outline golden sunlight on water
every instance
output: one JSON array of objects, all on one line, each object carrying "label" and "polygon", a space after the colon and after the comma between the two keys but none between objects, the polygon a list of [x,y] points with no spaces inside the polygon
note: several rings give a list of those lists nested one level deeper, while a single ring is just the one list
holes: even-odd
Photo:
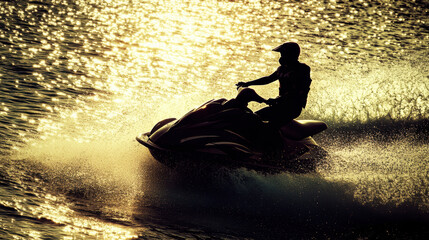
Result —
[{"label": "golden sunlight on water", "polygon": [[[7,15],[14,17],[16,29],[10,40],[19,44],[19,50],[10,47],[7,52],[21,58],[19,65],[35,69],[22,81],[17,81],[16,86],[29,82],[39,84],[43,89],[32,93],[37,98],[47,97],[51,100],[38,106],[46,112],[60,113],[61,117],[79,122],[90,116],[96,119],[108,119],[120,114],[119,110],[111,110],[110,101],[124,108],[130,100],[141,101],[142,106],[164,101],[168,98],[187,99],[191,93],[200,94],[187,107],[194,106],[210,98],[234,96],[234,82],[254,79],[270,73],[277,67],[277,55],[269,50],[284,41],[297,40],[303,48],[302,61],[308,63],[313,69],[313,86],[309,101],[316,106],[309,109],[311,115],[319,115],[325,107],[329,110],[320,118],[334,118],[349,122],[357,118],[362,121],[375,118],[414,118],[428,115],[424,103],[427,99],[427,87],[420,79],[425,80],[424,71],[416,72],[411,65],[398,68],[387,64],[379,70],[371,68],[376,62],[405,57],[424,48],[428,41],[428,36],[412,29],[424,27],[427,20],[421,15],[395,11],[405,6],[418,12],[425,12],[421,5],[412,5],[399,1],[373,4],[365,1],[346,3],[310,1],[300,4],[291,2],[263,1],[232,2],[228,1],[160,1],[156,3],[143,1],[92,1],[59,2],[51,7],[35,2],[29,3],[24,10],[18,10],[16,5],[9,5],[2,10]],[[38,125],[39,132],[48,133],[47,129],[57,130],[56,120],[32,117],[25,113],[21,119],[31,125]],[[422,90],[411,93],[416,95],[419,112],[407,105],[410,100],[395,100],[395,96],[407,96],[408,78],[417,82],[410,88]],[[1,115],[14,114],[14,107],[2,102]],[[276,91],[272,86],[259,90],[268,96],[274,95]],[[398,83],[393,90],[384,88],[393,77]],[[21,25],[24,20],[29,27],[39,26],[32,32]],[[403,71],[411,71],[411,75],[396,79]]]},{"label": "golden sunlight on water", "polygon": [[[409,121],[429,118],[428,63],[427,7],[417,1],[303,1],[278,1],[170,0],[152,1],[130,0],[85,0],[67,1],[53,0],[49,4],[41,1],[31,1],[21,5],[12,1],[0,2],[0,13],[7,21],[0,21],[1,60],[0,119],[6,126],[5,141],[19,152],[18,159],[30,159],[47,167],[43,171],[59,196],[45,195],[35,196],[43,200],[41,204],[27,208],[28,200],[18,197],[0,202],[4,206],[48,220],[61,227],[61,235],[114,239],[132,239],[145,228],[132,228],[133,205],[142,195],[141,156],[147,154],[133,139],[138,132],[148,130],[160,119],[179,116],[209,99],[236,96],[235,82],[255,79],[271,73],[278,67],[278,55],[270,50],[285,41],[297,41],[302,47],[301,61],[311,66],[313,82],[308,105],[302,117],[323,120],[337,127],[379,121]],[[331,169],[321,173],[325,179],[355,183],[354,196],[364,204],[380,197],[382,203],[400,204],[416,198],[427,209],[426,175],[427,152],[426,145],[412,147],[406,139],[384,145],[364,138],[353,146],[341,145],[342,140],[334,139],[330,146],[333,158]],[[97,214],[72,204],[76,199],[62,199],[62,193],[85,198],[93,192],[97,203],[81,203],[97,207]],[[277,95],[277,85],[254,87],[264,98]],[[41,235],[35,230],[28,234],[38,239]],[[100,199],[115,203],[106,207]]]},{"label": "golden sunlight on water", "polygon": [[[39,239],[46,238],[47,234],[56,238],[75,239],[132,239],[136,237],[136,230],[144,231],[144,228],[134,228],[119,223],[129,220],[131,208],[128,204],[130,191],[125,194],[111,186],[117,185],[125,191],[125,187],[115,182],[106,183],[106,179],[100,179],[98,184],[94,179],[90,180],[91,176],[82,171],[78,172],[70,168],[78,164],[61,163],[65,168],[63,173],[57,172],[55,168],[61,168],[57,162],[51,162],[52,166],[48,174],[39,171],[43,169],[43,165],[21,161],[9,162],[1,166],[3,172],[7,172],[12,178],[9,186],[19,191],[14,195],[8,194],[6,186],[0,189],[0,203],[3,209],[14,209],[15,216],[5,212],[11,218],[1,223],[2,229],[13,229],[14,233],[21,236],[29,236],[25,239]],[[78,180],[77,175],[81,175],[92,189],[101,188],[112,192],[111,194],[99,192],[96,198],[88,200],[83,196],[80,203],[71,200],[70,196],[59,194],[54,189],[65,191],[79,191],[85,183]],[[108,221],[98,218],[97,208],[106,213],[114,214],[113,221]],[[92,206],[89,210],[85,208],[85,201],[92,201]],[[17,171],[20,167],[28,168],[27,173]],[[1,237],[17,235],[11,235],[1,235]],[[46,178],[52,178],[48,183]],[[120,209],[120,214],[114,213]],[[97,173],[99,179],[101,174]],[[92,194],[87,191],[87,195]],[[46,183],[41,185],[42,181]]]},{"label": "golden sunlight on water", "polygon": [[[149,112],[154,102],[166,103],[166,99],[172,98],[179,102],[189,98],[189,94],[201,95],[186,103],[181,112],[211,98],[234,96],[234,82],[249,80],[271,73],[277,66],[277,55],[269,50],[285,40],[295,40],[301,43],[303,50],[303,61],[313,67],[314,82],[310,98],[312,106],[307,113],[324,118],[336,119],[346,122],[358,120],[365,121],[376,118],[415,118],[427,116],[424,103],[427,99],[427,86],[418,79],[425,79],[423,72],[397,78],[403,71],[415,71],[412,66],[396,67],[386,64],[380,69],[364,69],[377,60],[406,54],[404,44],[424,45],[428,40],[427,36],[411,38],[407,36],[413,33],[396,30],[395,23],[402,24],[404,29],[424,24],[426,19],[412,15],[406,21],[391,9],[395,9],[395,2],[371,6],[364,2],[358,2],[354,5],[309,1],[300,5],[287,2],[268,2],[251,1],[247,3],[216,1],[160,1],[156,3],[140,1],[79,1],[59,12],[65,16],[61,18],[47,15],[35,38],[41,44],[32,46],[21,46],[26,59],[36,58],[41,60],[34,66],[33,78],[48,91],[54,91],[56,96],[51,98],[53,104],[41,104],[49,112],[58,112],[61,117],[78,123],[89,117],[108,123],[110,119],[122,114],[121,109],[139,101]],[[24,116],[23,120],[38,126],[39,133],[55,135],[61,124],[52,119],[36,119]],[[276,89],[271,86],[258,88],[267,96],[275,95]],[[413,98],[403,98],[409,94],[407,79],[415,81],[411,88],[424,91],[412,91]],[[342,66],[330,60],[347,61],[352,58],[360,61]],[[53,72],[57,76],[48,81],[40,71]],[[32,12],[41,7],[31,3],[26,11]],[[77,97],[73,96],[74,88],[87,93]],[[386,82],[393,78],[396,82],[391,89]],[[2,113],[7,114],[11,109],[4,105]],[[36,24],[37,19],[29,17],[29,24]],[[368,7],[369,11],[363,11],[359,6]],[[16,36],[16,40],[22,40],[23,36]],[[371,55],[375,59],[367,61]],[[403,100],[395,100],[397,95]],[[415,102],[419,107],[411,107]],[[172,104],[171,109],[178,105]]]}]

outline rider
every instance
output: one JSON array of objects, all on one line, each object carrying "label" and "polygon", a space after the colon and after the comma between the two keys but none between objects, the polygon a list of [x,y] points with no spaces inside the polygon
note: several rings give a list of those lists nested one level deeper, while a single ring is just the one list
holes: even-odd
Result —
[{"label": "rider", "polygon": [[253,85],[264,85],[279,80],[280,85],[279,90],[279,95],[277,98],[264,101],[270,105],[256,112],[263,120],[267,121],[276,127],[280,127],[290,121],[296,118],[300,115],[302,110],[306,105],[308,93],[310,89],[311,80],[310,75],[310,67],[307,65],[298,61],[300,52],[300,48],[298,44],[293,42],[286,42],[272,50],[275,51],[280,52],[281,56],[279,62],[281,66],[271,75],[247,82],[239,82],[235,85],[239,88],[242,87],[247,87]]}]

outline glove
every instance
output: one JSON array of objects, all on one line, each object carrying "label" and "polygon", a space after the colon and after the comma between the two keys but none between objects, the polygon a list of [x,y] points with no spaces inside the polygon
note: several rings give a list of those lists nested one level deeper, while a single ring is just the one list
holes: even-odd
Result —
[{"label": "glove", "polygon": [[240,87],[248,87],[249,86],[248,83],[244,82],[238,82],[236,85],[238,90]]}]

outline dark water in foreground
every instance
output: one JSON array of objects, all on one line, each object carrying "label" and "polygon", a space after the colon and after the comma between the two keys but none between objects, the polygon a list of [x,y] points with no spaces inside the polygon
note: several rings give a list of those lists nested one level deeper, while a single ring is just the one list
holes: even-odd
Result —
[{"label": "dark water in foreground", "polygon": [[[428,1],[220,1],[174,1],[47,0],[43,1],[0,1],[0,211],[0,239],[272,239],[426,239],[429,234],[429,164],[428,132],[429,126]],[[329,129],[314,138],[330,153],[329,164],[321,166],[315,174],[284,174],[265,175],[243,169],[231,171],[224,170],[206,174],[182,174],[166,169],[133,139],[139,132],[147,131],[162,118],[180,116],[190,109],[210,99],[235,96],[235,82],[252,80],[276,70],[278,56],[271,49],[283,41],[299,41],[302,48],[301,61],[311,66],[313,82],[307,109],[300,118],[319,119],[328,123]],[[265,97],[275,96],[277,85],[254,88]],[[256,110],[262,105],[251,105]]]}]

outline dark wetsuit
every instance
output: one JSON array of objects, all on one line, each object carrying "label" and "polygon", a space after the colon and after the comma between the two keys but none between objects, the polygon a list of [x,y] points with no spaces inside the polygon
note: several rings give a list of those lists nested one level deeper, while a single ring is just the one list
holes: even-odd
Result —
[{"label": "dark wetsuit", "polygon": [[276,100],[276,103],[271,106],[262,109],[256,112],[262,119],[270,122],[274,126],[279,127],[296,118],[299,116],[302,110],[306,106],[308,93],[310,89],[311,80],[310,75],[310,68],[308,65],[298,62],[294,64],[290,64],[286,66],[280,66],[269,78],[274,79],[272,78],[278,79],[280,83],[279,92],[279,96]]}]

